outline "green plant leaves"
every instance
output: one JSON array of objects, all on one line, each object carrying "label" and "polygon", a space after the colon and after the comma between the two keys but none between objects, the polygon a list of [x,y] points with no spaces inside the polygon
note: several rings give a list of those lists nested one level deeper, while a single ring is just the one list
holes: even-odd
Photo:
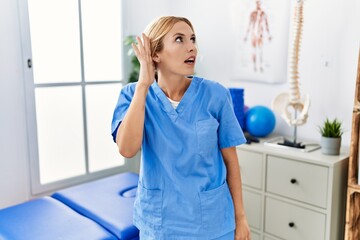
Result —
[{"label": "green plant leaves", "polygon": [[321,134],[323,137],[336,138],[341,137],[343,133],[342,127],[342,123],[337,119],[335,117],[335,119],[331,121],[327,117],[322,126],[319,126],[319,130]]},{"label": "green plant leaves", "polygon": [[136,39],[134,35],[130,35],[126,37],[125,37],[123,41],[124,45],[126,46],[130,46],[130,48],[127,53],[127,54],[131,59],[131,65],[132,63],[131,71],[129,77],[128,82],[137,82],[138,80],[140,68],[140,64],[131,46],[132,43],[136,43]]}]

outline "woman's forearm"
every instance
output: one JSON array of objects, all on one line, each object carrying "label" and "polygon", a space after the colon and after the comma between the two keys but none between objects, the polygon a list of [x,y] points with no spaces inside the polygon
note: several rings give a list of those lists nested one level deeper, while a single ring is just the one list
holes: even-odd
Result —
[{"label": "woman's forearm", "polygon": [[242,190],[242,183],[241,178],[240,169],[236,152],[236,148],[235,147],[231,147],[231,148],[222,149],[222,153],[226,167],[227,167],[227,180],[230,191],[233,199],[235,211],[235,214],[236,222],[240,221],[241,219],[245,217],[245,212],[243,203]]},{"label": "woman's forearm", "polygon": [[125,157],[129,158],[134,156],[140,149],[142,143],[144,126],[145,110],[145,105],[146,97],[149,87],[149,86],[139,83],[138,83],[136,87],[134,95],[127,112],[123,120],[118,129],[116,137],[116,142],[118,146],[120,154]]},{"label": "woman's forearm", "polygon": [[235,220],[236,224],[235,233],[235,239],[238,240],[250,239],[250,229],[247,220],[244,207],[242,193],[242,185],[240,172],[240,168],[235,147],[226,148],[221,150],[227,169],[227,180],[231,195],[233,200],[235,212]]}]

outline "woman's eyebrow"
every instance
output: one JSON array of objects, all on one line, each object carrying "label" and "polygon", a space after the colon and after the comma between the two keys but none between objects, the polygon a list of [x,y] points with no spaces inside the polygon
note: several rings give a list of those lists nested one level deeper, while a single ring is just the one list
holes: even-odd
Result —
[{"label": "woman's eyebrow", "polygon": [[[173,37],[178,36],[185,36],[185,34],[181,33],[175,33],[173,36]],[[195,34],[191,34],[191,37],[195,37]]]},{"label": "woman's eyebrow", "polygon": [[185,36],[185,34],[181,33],[176,33],[172,36],[174,37],[175,36]]}]

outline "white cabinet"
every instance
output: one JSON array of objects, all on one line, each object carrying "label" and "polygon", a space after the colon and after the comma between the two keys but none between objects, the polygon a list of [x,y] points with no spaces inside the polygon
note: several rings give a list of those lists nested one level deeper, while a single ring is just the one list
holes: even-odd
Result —
[{"label": "white cabinet", "polygon": [[348,159],[348,149],[342,149],[339,156],[333,156],[323,155],[320,150],[306,153],[298,151],[266,146],[262,142],[238,146],[237,151],[242,176],[244,205],[253,239],[272,240],[341,240],[344,236],[346,191]]}]

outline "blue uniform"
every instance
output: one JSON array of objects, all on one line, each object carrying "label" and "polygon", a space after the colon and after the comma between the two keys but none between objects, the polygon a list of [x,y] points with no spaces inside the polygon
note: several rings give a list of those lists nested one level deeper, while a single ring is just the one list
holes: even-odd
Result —
[{"label": "blue uniform", "polygon": [[[226,169],[220,149],[243,144],[246,140],[235,116],[229,91],[220,84],[194,76],[176,110],[155,81],[151,86],[146,97],[145,120],[142,147],[142,156],[138,189],[134,207],[134,223],[140,230],[145,239],[197,239],[214,239],[229,233],[235,229],[234,207],[226,179]],[[117,129],[126,114],[135,90],[136,82],[125,86],[121,91],[117,105],[115,109],[112,124],[112,134],[115,141]]]}]

